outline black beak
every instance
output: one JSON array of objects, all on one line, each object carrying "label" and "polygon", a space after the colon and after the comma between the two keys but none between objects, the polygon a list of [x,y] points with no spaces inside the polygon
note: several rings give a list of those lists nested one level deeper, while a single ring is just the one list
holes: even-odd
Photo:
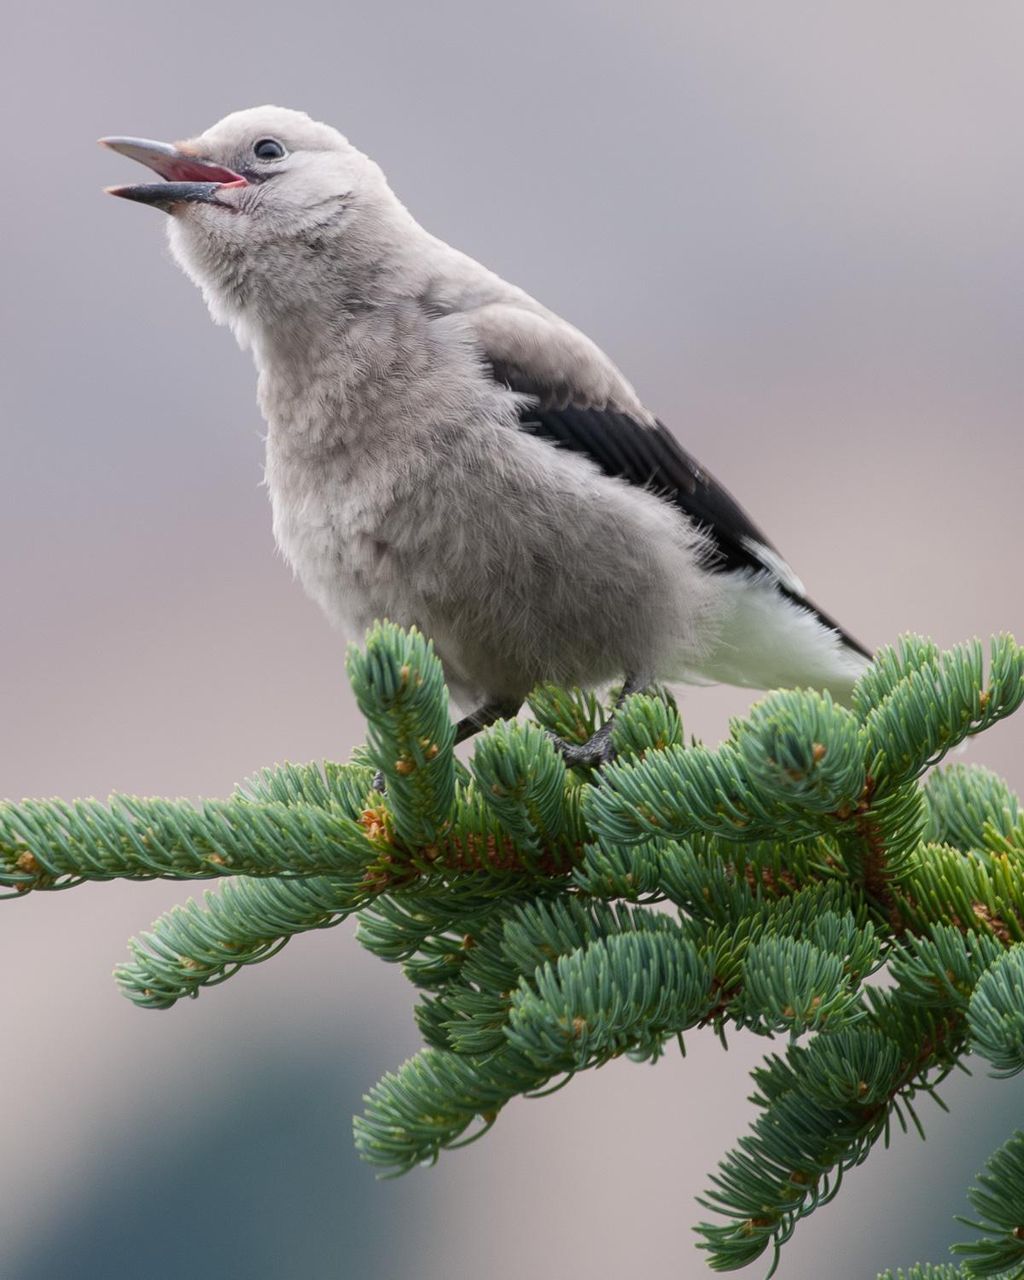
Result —
[{"label": "black beak", "polygon": [[185,202],[223,203],[216,197],[223,188],[249,185],[245,177],[229,169],[189,153],[187,149],[164,143],[129,137],[107,137],[99,140],[101,144],[144,164],[161,175],[166,182],[113,187],[107,188],[108,193],[157,207],[169,212],[178,204]]}]

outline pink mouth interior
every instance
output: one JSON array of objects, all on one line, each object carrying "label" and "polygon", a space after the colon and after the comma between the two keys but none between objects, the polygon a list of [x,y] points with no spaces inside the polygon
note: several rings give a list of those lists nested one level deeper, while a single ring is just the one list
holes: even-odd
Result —
[{"label": "pink mouth interior", "polygon": [[195,160],[183,155],[167,156],[155,154],[147,158],[147,163],[167,180],[175,182],[211,182],[226,185],[242,186],[247,185],[246,180],[240,175],[228,169],[207,161]]}]

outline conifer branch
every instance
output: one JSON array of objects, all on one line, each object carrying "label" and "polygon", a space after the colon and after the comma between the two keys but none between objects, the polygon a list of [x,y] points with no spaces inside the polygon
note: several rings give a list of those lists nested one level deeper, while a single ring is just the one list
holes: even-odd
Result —
[{"label": "conifer branch", "polygon": [[[583,742],[612,714],[593,694],[544,686],[529,699],[535,722],[501,722],[478,736],[467,768],[454,758],[454,729],[440,663],[420,633],[378,623],[348,660],[349,676],[368,725],[368,743],[347,764],[281,765],[252,776],[226,801],[33,801],[0,805],[0,880],[13,897],[99,878],[226,878],[217,891],[173,909],[136,940],[116,976],[127,996],[145,1007],[164,1008],[275,954],[293,936],[357,915],[360,944],[403,970],[420,995],[414,1014],[426,1047],[371,1090],[354,1132],[360,1154],[387,1174],[400,1173],[484,1134],[513,1096],[537,1096],[618,1055],[652,1062],[686,1033],[741,1027],[788,1043],[756,1070],[753,1126],[721,1163],[702,1202],[716,1219],[697,1228],[711,1267],[724,1271],[768,1254],[774,1266],[801,1219],[837,1195],[845,1173],[900,1127],[922,1129],[916,1104],[972,1053],[1002,1076],[1024,1070],[1024,824],[1018,799],[987,769],[959,764],[923,776],[952,746],[1010,714],[1024,701],[1024,651],[1008,636],[947,651],[913,636],[882,652],[857,687],[850,710],[811,690],[769,693],[716,749],[685,743],[679,712],[669,694],[630,695],[614,716],[615,762],[601,770],[567,769],[547,733]],[[882,1280],[949,1280],[1024,1272],[1024,1134],[997,1151],[971,1195],[980,1240],[960,1246],[962,1266],[918,1266]],[[888,985],[864,983],[885,965]]]},{"label": "conifer branch", "polygon": [[302,879],[230,880],[216,893],[205,893],[202,904],[192,899],[161,916],[150,930],[129,942],[133,959],[116,966],[114,975],[124,994],[144,1008],[168,1008],[185,996],[196,996],[201,986],[215,985],[244,967],[273,957],[290,938],[301,932],[331,927],[341,922],[367,899],[357,883],[338,878],[310,877]]},{"label": "conifer branch", "polygon": [[196,807],[189,802],[116,796],[105,806],[94,800],[62,801],[58,800],[0,804],[0,882],[18,893],[67,888],[89,880],[172,878],[197,879],[231,876],[296,876],[362,872],[375,852],[361,826],[347,815],[313,806],[237,800],[207,801]]}]

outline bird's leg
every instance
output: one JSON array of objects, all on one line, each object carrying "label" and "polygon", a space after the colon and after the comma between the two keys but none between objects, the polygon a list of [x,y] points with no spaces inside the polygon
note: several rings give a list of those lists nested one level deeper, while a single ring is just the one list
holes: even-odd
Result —
[{"label": "bird's leg", "polygon": [[[502,719],[516,717],[523,701],[509,698],[484,704],[468,715],[456,722],[454,741],[456,745],[468,739],[483,729]],[[373,789],[383,794],[385,790],[385,781],[383,772],[378,770],[373,779]]]},{"label": "bird's leg", "polygon": [[522,704],[522,699],[507,699],[486,703],[458,721],[456,725],[455,745],[461,743],[501,719],[514,718],[518,713]]},{"label": "bird's leg", "polygon": [[[610,763],[615,754],[611,739],[614,722],[614,713],[585,743],[572,745],[553,733],[549,734],[568,767],[597,767]],[[651,678],[644,676],[627,676],[620,692],[615,701],[615,711],[620,709],[627,697],[634,693],[641,692],[651,684]]]}]

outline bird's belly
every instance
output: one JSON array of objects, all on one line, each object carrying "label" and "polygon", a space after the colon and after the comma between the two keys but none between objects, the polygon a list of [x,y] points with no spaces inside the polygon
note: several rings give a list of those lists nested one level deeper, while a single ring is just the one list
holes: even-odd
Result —
[{"label": "bird's belly", "polygon": [[381,533],[381,509],[364,494],[336,481],[308,485],[298,502],[294,491],[285,491],[270,482],[274,537],[279,549],[307,593],[348,637],[357,639],[376,618],[387,616],[399,622],[412,622],[407,605],[401,598],[401,581],[391,547]]},{"label": "bird's belly", "polygon": [[321,460],[289,468],[268,457],[267,481],[273,505],[275,541],[308,593],[349,637],[358,640],[375,619],[385,617],[403,626],[416,625],[434,640],[450,685],[461,696],[523,696],[540,680],[589,685],[629,674],[659,675],[668,653],[699,651],[710,602],[706,576],[697,570],[696,536],[674,511],[655,497],[632,491],[527,436],[477,427],[436,439],[411,469],[378,444],[371,463],[349,457],[346,470]]}]

